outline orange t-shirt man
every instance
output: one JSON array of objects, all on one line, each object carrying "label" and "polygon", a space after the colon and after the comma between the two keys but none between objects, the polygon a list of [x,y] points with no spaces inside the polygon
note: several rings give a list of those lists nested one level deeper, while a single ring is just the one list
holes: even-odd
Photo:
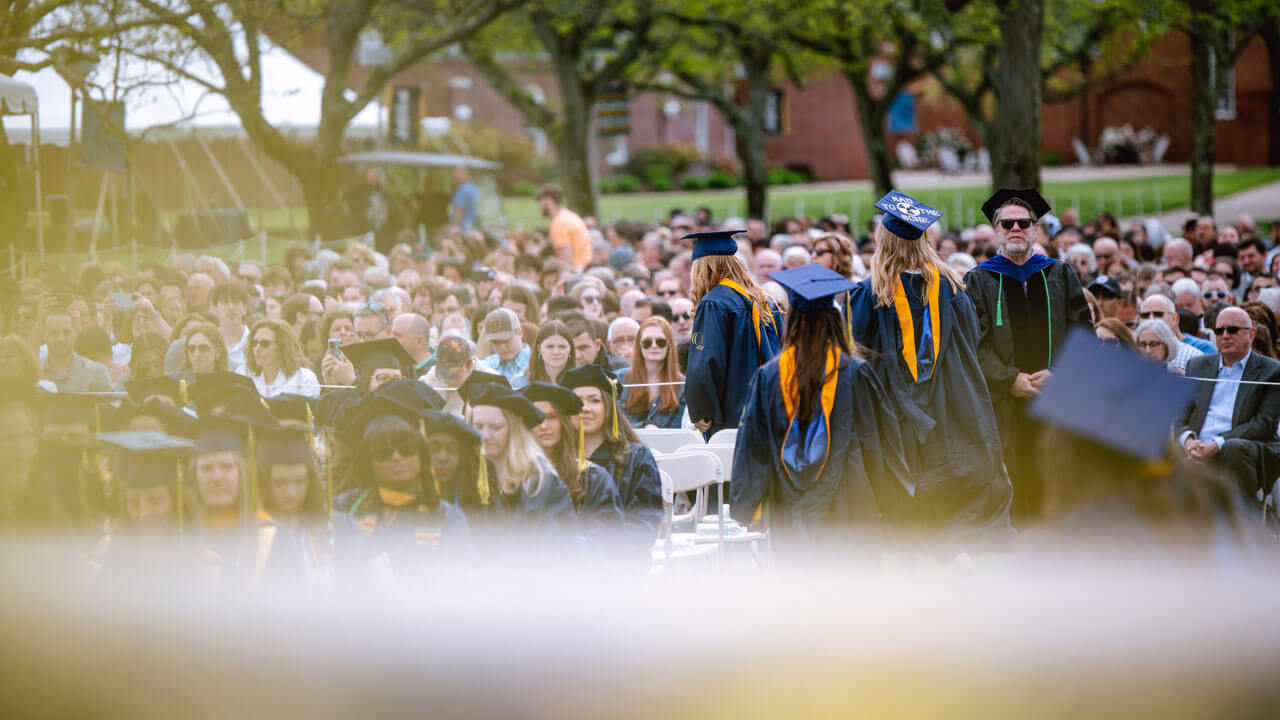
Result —
[{"label": "orange t-shirt man", "polygon": [[591,256],[591,243],[587,228],[580,215],[562,206],[552,219],[549,232],[551,244],[558,254],[563,255],[562,248],[568,246],[571,250],[571,261],[574,267],[578,269],[584,268],[589,264]]}]

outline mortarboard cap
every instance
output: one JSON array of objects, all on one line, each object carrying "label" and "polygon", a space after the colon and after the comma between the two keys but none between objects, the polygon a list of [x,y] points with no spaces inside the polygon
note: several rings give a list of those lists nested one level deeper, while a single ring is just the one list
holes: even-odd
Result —
[{"label": "mortarboard cap", "polygon": [[353,364],[359,374],[368,374],[383,368],[398,368],[404,373],[409,373],[414,365],[413,360],[395,338],[385,338],[366,342],[344,345],[341,350]]},{"label": "mortarboard cap", "polygon": [[887,231],[906,240],[914,240],[920,238],[928,228],[940,219],[943,213],[916,200],[907,194],[892,190],[873,205],[884,213],[882,223]]},{"label": "mortarboard cap", "polygon": [[1012,199],[1019,199],[1027,203],[1036,218],[1040,218],[1049,213],[1051,208],[1049,204],[1036,189],[1020,189],[1000,188],[994,192],[982,206],[983,212],[990,222],[995,222],[995,216],[997,211]]},{"label": "mortarboard cap", "polygon": [[266,400],[269,411],[276,421],[280,423],[286,422],[307,427],[316,422],[317,400],[306,396],[290,393],[275,396]]},{"label": "mortarboard cap", "polygon": [[463,400],[470,404],[470,395],[482,387],[488,385],[497,385],[510,389],[510,381],[503,375],[475,370],[468,377],[457,389]]},{"label": "mortarboard cap", "polygon": [[263,431],[257,442],[257,457],[259,465],[277,465],[314,464],[314,457],[310,442],[310,431],[304,428],[282,427]]},{"label": "mortarboard cap", "polygon": [[161,426],[166,434],[186,437],[190,435],[193,418],[178,408],[152,396],[144,402],[137,403],[127,399],[123,400],[112,416],[109,424],[113,431],[122,432],[130,429],[130,424],[136,419],[142,417],[154,418]]},{"label": "mortarboard cap", "polygon": [[168,399],[174,406],[180,406],[184,404],[181,397],[181,383],[177,379],[164,375],[159,375],[154,377],[125,381],[124,388],[129,398],[139,405],[151,397],[159,396]]},{"label": "mortarboard cap", "polygon": [[435,390],[418,380],[410,378],[405,378],[386,383],[377,389],[376,393],[417,412],[432,409],[438,410],[444,407],[445,401]]},{"label": "mortarboard cap", "polygon": [[95,435],[95,439],[100,443],[116,450],[113,460],[114,475],[126,488],[141,488],[161,485],[176,486],[181,472],[180,465],[190,453],[193,445],[191,440],[156,432],[108,432]]},{"label": "mortarboard cap", "polygon": [[68,425],[85,424],[93,433],[103,429],[106,419],[112,414],[112,409],[107,403],[113,398],[109,395],[102,395],[87,393],[50,393],[45,392],[36,394],[41,407],[42,422],[46,425]]},{"label": "mortarboard cap", "polygon": [[566,371],[560,379],[560,385],[571,390],[580,387],[594,387],[600,389],[605,396],[612,396],[616,403],[618,388],[616,377],[612,373],[595,364],[588,364]]},{"label": "mortarboard cap", "polygon": [[370,426],[379,419],[391,417],[401,420],[417,431],[424,423],[424,416],[419,412],[395,402],[385,396],[377,395],[370,395],[357,406],[346,413],[338,432],[339,439],[349,447],[355,448],[359,443]]},{"label": "mortarboard cap", "polygon": [[790,306],[793,310],[803,312],[814,312],[834,307],[832,299],[835,295],[852,290],[857,286],[849,279],[817,263],[769,274],[769,278],[777,282],[787,290],[790,301]]},{"label": "mortarboard cap", "polygon": [[250,395],[256,399],[259,395],[256,387],[250,378],[233,372],[215,371],[216,372],[196,373],[190,392],[191,399],[200,413],[204,414],[224,405],[235,395]]},{"label": "mortarboard cap", "polygon": [[466,423],[462,418],[447,412],[435,410],[429,410],[423,413],[426,423],[426,430],[429,435],[450,435],[455,437],[460,444],[473,448],[479,446],[483,439],[479,432]]},{"label": "mortarboard cap", "polygon": [[1157,459],[1163,455],[1169,443],[1171,422],[1190,403],[1196,384],[1176,376],[1129,350],[1103,345],[1090,330],[1077,328],[1070,333],[1060,355],[1052,365],[1053,374],[1043,390],[1031,403],[1029,410],[1032,417],[1057,426],[1071,433],[1144,461]]},{"label": "mortarboard cap", "polygon": [[569,416],[578,415],[582,410],[582,400],[568,388],[558,385],[540,381],[533,381],[523,391],[524,396],[531,402],[547,402]]},{"label": "mortarboard cap", "polygon": [[710,231],[685,234],[681,239],[691,239],[695,242],[691,259],[695,261],[702,257],[714,255],[721,255],[725,256],[734,255],[739,251],[739,247],[733,236],[746,232],[746,229],[731,229],[733,230]]},{"label": "mortarboard cap", "polygon": [[348,410],[358,404],[361,398],[360,394],[353,388],[333,388],[323,391],[317,403],[316,423],[318,428],[332,429],[340,426],[344,417]]},{"label": "mortarboard cap", "polygon": [[517,391],[510,388],[494,384],[486,384],[476,389],[469,398],[469,403],[472,407],[485,406],[497,407],[509,411],[515,415],[529,428],[536,427],[546,416],[540,411],[527,399]]}]

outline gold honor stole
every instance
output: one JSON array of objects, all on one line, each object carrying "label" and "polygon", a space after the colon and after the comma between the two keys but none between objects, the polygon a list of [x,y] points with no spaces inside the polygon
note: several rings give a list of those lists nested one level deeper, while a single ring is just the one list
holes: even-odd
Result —
[{"label": "gold honor stole", "polygon": [[[752,306],[752,316],[759,354],[763,355],[762,342],[762,315],[759,305],[751,295],[740,285],[734,281],[726,278],[720,281],[719,285],[728,287],[742,296]],[[774,325],[772,312],[768,312],[764,314],[770,327],[774,328],[776,334],[777,329]],[[761,363],[764,357],[760,357]]]},{"label": "gold honor stole", "polygon": [[[918,359],[916,350],[915,329],[911,311],[907,300],[903,283],[900,276],[896,281],[894,297],[894,306],[898,319],[903,342],[902,355],[914,381],[918,383]],[[940,292],[940,280],[938,270],[934,267],[929,267],[931,281],[928,302],[928,309],[932,333],[932,346],[933,364],[930,374],[930,378],[936,369],[938,360],[941,335],[939,306]]]},{"label": "gold honor stole", "polygon": [[[778,356],[780,388],[788,421],[788,426],[779,454],[782,467],[790,480],[791,476],[785,460],[782,456],[797,413],[796,403],[798,399],[792,395],[796,366],[795,347],[789,347]],[[838,382],[838,370],[841,354],[839,349],[833,346],[828,349],[824,379],[821,395],[821,406],[826,425],[828,440],[823,462],[818,472],[819,476],[826,464],[830,449],[830,418],[833,410]]]}]

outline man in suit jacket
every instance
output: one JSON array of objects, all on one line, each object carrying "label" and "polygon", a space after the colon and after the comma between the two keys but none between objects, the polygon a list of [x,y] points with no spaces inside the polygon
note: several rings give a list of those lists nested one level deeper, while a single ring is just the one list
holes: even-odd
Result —
[{"label": "man in suit jacket", "polygon": [[1259,475],[1264,466],[1274,467],[1276,451],[1271,441],[1275,440],[1280,412],[1280,388],[1266,385],[1246,384],[1238,381],[1280,382],[1280,362],[1250,352],[1255,334],[1249,315],[1241,308],[1228,308],[1219,313],[1216,324],[1219,354],[1207,354],[1188,360],[1186,376],[1197,378],[1216,379],[1220,382],[1200,382],[1193,403],[1187,410],[1176,428],[1178,440],[1192,461],[1212,462],[1226,469],[1247,497],[1255,500],[1258,488],[1272,484]]}]

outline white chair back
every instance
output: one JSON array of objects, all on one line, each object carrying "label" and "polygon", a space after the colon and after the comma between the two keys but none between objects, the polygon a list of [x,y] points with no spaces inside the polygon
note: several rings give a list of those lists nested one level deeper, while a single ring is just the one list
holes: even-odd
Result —
[{"label": "white chair back", "polygon": [[660,472],[670,476],[672,494],[699,490],[722,481],[723,470],[720,458],[717,454],[697,448],[691,448],[675,453],[660,453],[655,456]]},{"label": "white chair back", "polygon": [[655,429],[637,428],[635,431],[641,443],[648,447],[654,452],[671,453],[684,446],[690,445],[701,444],[702,440],[700,435],[696,430],[674,429]]}]

